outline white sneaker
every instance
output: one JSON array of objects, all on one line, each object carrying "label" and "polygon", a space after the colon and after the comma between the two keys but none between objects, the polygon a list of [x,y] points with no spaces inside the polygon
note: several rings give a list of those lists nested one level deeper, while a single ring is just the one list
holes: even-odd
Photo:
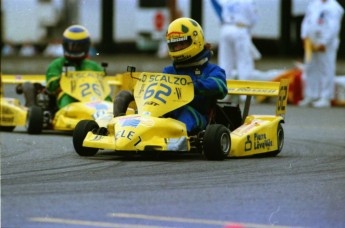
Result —
[{"label": "white sneaker", "polygon": [[312,106],[318,108],[323,108],[330,107],[331,105],[331,104],[330,100],[322,98],[312,103]]},{"label": "white sneaker", "polygon": [[311,106],[312,104],[316,99],[309,97],[305,97],[304,99],[299,102],[298,106],[302,107]]},{"label": "white sneaker", "polygon": [[170,151],[187,151],[188,149],[188,145],[187,138],[184,136],[183,136],[179,138],[170,138],[168,142],[167,149]]},{"label": "white sneaker", "polygon": [[240,95],[240,100],[243,104],[246,100],[247,96],[245,95]]}]

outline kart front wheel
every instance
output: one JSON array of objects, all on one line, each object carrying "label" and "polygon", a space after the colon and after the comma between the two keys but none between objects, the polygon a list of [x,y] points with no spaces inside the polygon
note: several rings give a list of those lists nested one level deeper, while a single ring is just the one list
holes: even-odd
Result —
[{"label": "kart front wheel", "polygon": [[29,134],[39,134],[42,132],[43,126],[44,117],[43,114],[43,109],[40,107],[34,105],[29,108],[28,113],[26,124],[26,127]]},{"label": "kart front wheel", "polygon": [[88,132],[99,128],[98,124],[93,120],[82,120],[80,121],[79,121],[74,130],[73,135],[73,144],[76,152],[81,156],[93,156],[98,152],[98,148],[95,148],[83,147],[83,142]]},{"label": "kart front wheel", "polygon": [[223,125],[219,124],[211,124],[213,125],[208,125],[205,131],[205,132],[203,140],[203,148],[204,156],[205,156],[207,160],[224,160],[228,155],[230,151],[231,145],[230,130]]}]

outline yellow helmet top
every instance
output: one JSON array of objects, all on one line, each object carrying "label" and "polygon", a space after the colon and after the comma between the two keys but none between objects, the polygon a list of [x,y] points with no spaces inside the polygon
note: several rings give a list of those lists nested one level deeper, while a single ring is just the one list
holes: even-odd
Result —
[{"label": "yellow helmet top", "polygon": [[200,25],[194,20],[190,18],[179,18],[170,23],[167,31],[166,38],[167,43],[169,50],[169,54],[172,59],[176,62],[183,62],[190,59],[195,56],[199,54],[204,48],[204,40],[203,31]]},{"label": "yellow helmet top", "polygon": [[63,34],[63,44],[64,54],[66,58],[73,59],[82,59],[86,57],[87,57],[90,46],[90,36],[88,30],[84,27],[80,25],[72,25],[65,30]]}]

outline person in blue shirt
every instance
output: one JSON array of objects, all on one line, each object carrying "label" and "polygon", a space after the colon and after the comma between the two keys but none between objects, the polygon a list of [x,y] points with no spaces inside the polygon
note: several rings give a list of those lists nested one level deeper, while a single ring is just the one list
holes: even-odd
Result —
[{"label": "person in blue shirt", "polygon": [[166,35],[166,40],[168,47],[168,53],[172,60],[172,64],[163,68],[163,73],[183,75],[188,75],[192,78],[194,86],[195,96],[193,100],[189,104],[171,112],[169,116],[178,120],[186,124],[188,134],[189,133],[196,132],[205,128],[207,124],[210,110],[216,103],[218,99],[223,99],[227,93],[226,77],[224,69],[215,64],[209,62],[213,52],[210,49],[210,44],[205,44],[203,30],[199,24],[194,19],[183,17],[177,19],[170,23]]}]

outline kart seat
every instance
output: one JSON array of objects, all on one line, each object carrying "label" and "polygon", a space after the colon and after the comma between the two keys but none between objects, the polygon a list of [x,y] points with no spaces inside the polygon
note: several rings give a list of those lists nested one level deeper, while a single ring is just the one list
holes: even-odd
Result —
[{"label": "kart seat", "polygon": [[241,111],[239,105],[231,105],[233,104],[227,102],[223,103],[221,102],[217,102],[211,109],[209,115],[209,119],[208,123],[211,124],[221,124],[227,127],[232,131],[240,126],[241,126],[243,120],[242,119]]}]

